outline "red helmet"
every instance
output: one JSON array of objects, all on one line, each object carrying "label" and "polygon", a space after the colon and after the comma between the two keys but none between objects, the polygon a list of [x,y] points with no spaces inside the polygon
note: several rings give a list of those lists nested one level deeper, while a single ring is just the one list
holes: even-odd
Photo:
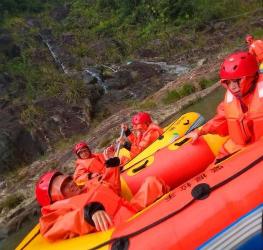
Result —
[{"label": "red helmet", "polygon": [[38,202],[41,206],[45,206],[51,204],[52,202],[50,192],[50,187],[53,180],[56,176],[61,175],[62,175],[60,172],[56,171],[50,171],[41,176],[36,184],[35,188],[35,192],[36,198]]},{"label": "red helmet", "polygon": [[146,123],[150,124],[152,122],[151,118],[149,114],[145,112],[140,112],[138,113],[132,117],[132,124],[134,125],[143,124],[141,123]]},{"label": "red helmet", "polygon": [[253,42],[254,38],[251,34],[247,34],[245,40],[248,44],[251,44]]},{"label": "red helmet", "polygon": [[232,54],[228,56],[222,64],[221,66],[220,73],[220,78],[223,79],[229,80],[238,79],[249,76],[253,76],[254,75],[258,72],[259,68],[255,56],[254,56],[247,52],[238,52]]},{"label": "red helmet", "polygon": [[86,148],[90,151],[89,147],[88,147],[87,143],[82,141],[82,142],[77,143],[74,148],[73,151],[74,153],[78,155],[79,151],[84,148]]}]

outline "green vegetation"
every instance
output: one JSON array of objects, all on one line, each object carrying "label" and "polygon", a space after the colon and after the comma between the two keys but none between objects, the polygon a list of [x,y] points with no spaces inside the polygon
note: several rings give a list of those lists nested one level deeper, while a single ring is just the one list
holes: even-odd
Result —
[{"label": "green vegetation", "polygon": [[[81,0],[69,1],[57,0],[53,1],[49,0],[44,1],[38,0],[3,0],[0,4],[1,17],[0,22],[0,27],[7,30],[10,34],[14,44],[19,44],[21,51],[20,55],[11,58],[0,50],[0,71],[6,72],[18,79],[13,84],[13,89],[19,88],[17,81],[25,85],[24,94],[28,102],[42,96],[50,96],[63,97],[69,102],[76,102],[83,94],[83,87],[79,87],[79,83],[74,82],[68,77],[64,77],[55,66],[48,50],[37,38],[39,31],[38,26],[27,25],[28,16],[40,19],[42,28],[50,28],[53,34],[59,41],[65,32],[72,35],[74,43],[66,43],[62,46],[70,54],[76,57],[75,68],[80,69],[82,64],[81,59],[87,56],[94,59],[96,63],[104,63],[119,62],[128,58],[132,59],[137,50],[146,49],[157,51],[162,56],[167,56],[193,48],[206,46],[209,38],[198,31],[222,19],[233,24],[239,21],[239,16],[246,18],[247,14],[263,7],[260,1],[233,0],[229,1],[216,0],[212,2],[207,0],[109,0],[87,1]],[[60,21],[56,21],[51,13],[59,12],[62,6],[67,6],[68,12]],[[262,36],[262,29],[256,27],[254,33],[257,36]],[[229,39],[229,46],[233,41]],[[201,83],[202,87],[208,83]],[[228,40],[223,42],[227,44]]]},{"label": "green vegetation", "polygon": [[2,201],[0,204],[0,211],[1,211],[6,208],[7,209],[9,210],[16,207],[18,205],[24,200],[24,196],[20,193],[16,193],[18,194],[12,194],[8,196],[4,199]]},{"label": "green vegetation", "polygon": [[253,32],[254,36],[260,38],[262,38],[263,36],[263,29],[261,28],[256,28]]},{"label": "green vegetation", "polygon": [[157,107],[157,103],[151,100],[147,100],[145,101],[141,102],[143,103],[138,104],[138,108],[142,110],[148,110],[153,109]]},{"label": "green vegetation", "polygon": [[179,89],[178,93],[181,98],[191,94],[195,92],[196,90],[194,86],[188,83],[189,84],[182,85],[184,86],[180,89]]},{"label": "green vegetation", "polygon": [[[190,0],[104,0],[92,1],[76,0],[70,4],[70,12],[66,18],[61,22],[52,22],[52,20],[46,18],[46,14],[42,12],[41,16],[45,22],[46,26],[52,28],[58,36],[65,31],[75,35],[77,46],[68,46],[69,51],[81,57],[85,56],[96,57],[97,63],[106,62],[118,62],[130,56],[133,57],[135,51],[142,48],[153,49],[158,49],[158,53],[165,56],[191,48],[202,47],[206,45],[209,38],[201,33],[197,34],[203,28],[223,19],[229,23],[233,23],[239,20],[239,15],[246,17],[246,13],[255,11],[263,5],[258,1],[233,0],[229,1],[216,0],[212,2],[207,0],[198,0],[194,1]],[[94,50],[94,44],[101,43],[100,49]]]},{"label": "green vegetation", "polygon": [[177,91],[178,90],[172,90],[167,92],[167,94],[163,97],[162,102],[167,105],[177,101],[178,100],[182,98],[195,92],[196,90],[194,86],[189,83],[184,85]]},{"label": "green vegetation", "polygon": [[213,85],[215,83],[212,79],[208,79],[204,78],[199,81],[199,85],[202,90]]},{"label": "green vegetation", "polygon": [[215,83],[219,81],[219,75],[216,73],[212,75],[204,78],[201,78],[198,83],[200,87],[202,90],[211,86]]},{"label": "green vegetation", "polygon": [[[22,12],[29,13],[37,13],[43,10],[44,4],[43,6],[43,1],[39,0],[1,0],[0,7],[0,12],[5,14],[5,16],[11,15],[18,14]],[[3,14],[2,16],[1,14],[0,18],[4,18]]]},{"label": "green vegetation", "polygon": [[172,103],[175,102],[180,99],[180,95],[179,94],[176,90],[171,90],[173,91],[168,91],[167,93],[162,100],[163,103],[167,105]]},{"label": "green vegetation", "polygon": [[130,99],[132,100],[127,99],[125,103],[125,107],[133,107],[134,109],[143,110],[150,110],[156,108],[158,106],[156,102],[150,99],[144,100],[140,102],[141,101]]},{"label": "green vegetation", "polygon": [[42,119],[44,118],[45,112],[44,110],[40,108],[33,105],[29,105],[27,108],[22,111],[21,116],[21,120],[29,129],[33,129],[38,127]]},{"label": "green vegetation", "polygon": [[[2,0],[0,4],[0,46],[0,78],[2,73],[8,75],[12,80],[5,97],[18,105],[22,102],[25,108],[21,115],[21,119],[31,129],[34,125],[34,120],[41,120],[46,113],[31,106],[34,101],[47,97],[55,97],[74,104],[89,94],[87,89],[81,81],[74,80],[59,70],[55,64],[46,46],[40,38],[39,33],[44,30],[51,30],[53,37],[57,44],[63,44],[63,52],[73,58],[69,64],[72,70],[79,70],[86,66],[84,61],[88,58],[96,64],[118,63],[128,59],[133,60],[141,51],[148,50],[162,57],[172,56],[190,49],[203,48],[211,43],[211,38],[204,30],[219,22],[224,22],[228,28],[232,28],[236,31],[241,27],[258,37],[262,37],[263,33],[262,28],[253,26],[245,20],[254,15],[255,10],[262,8],[262,1],[254,0],[249,1],[241,0],[154,0],[44,0]],[[169,91],[163,101],[166,105],[196,91],[193,87],[185,85],[182,89]],[[240,36],[234,37],[226,34],[219,43],[223,45],[221,49],[231,50],[242,42]],[[147,101],[140,104],[136,103],[141,109],[150,109],[155,108],[157,104],[151,101]],[[206,88],[213,82],[208,78],[200,80],[200,88]],[[105,118],[109,112],[105,111],[96,118],[95,124]],[[70,35],[70,42],[63,40],[65,35]]]}]

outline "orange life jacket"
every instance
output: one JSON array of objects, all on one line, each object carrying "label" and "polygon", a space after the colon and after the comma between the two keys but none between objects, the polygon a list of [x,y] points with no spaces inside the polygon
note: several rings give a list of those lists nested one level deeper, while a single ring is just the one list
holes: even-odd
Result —
[{"label": "orange life jacket", "polygon": [[68,199],[58,201],[53,204],[43,207],[41,211],[42,215],[40,219],[40,233],[46,238],[51,241],[70,238],[89,233],[96,230],[93,226],[86,222],[84,218],[84,206],[92,202],[99,202],[104,206],[105,210],[112,220],[115,227],[116,226],[123,222],[142,209],[153,203],[157,199],[170,190],[169,187],[162,181],[152,176],[146,178],[143,184],[133,198],[129,202],[117,195],[115,191],[111,187],[110,183],[105,182],[94,185],[84,193]]},{"label": "orange life jacket", "polygon": [[40,231],[43,236],[49,240],[54,241],[60,239],[66,239],[89,233],[96,230],[94,227],[85,221],[84,216],[84,206],[92,202],[98,202],[102,204],[109,215],[112,219],[115,226],[132,216],[136,212],[135,208],[126,201],[120,197],[111,189],[106,185],[100,184],[93,187],[85,193],[64,200],[58,201],[53,204],[43,207],[41,211],[42,215],[40,219]]},{"label": "orange life jacket", "polygon": [[104,154],[92,154],[92,156],[90,158],[86,159],[78,159],[77,158],[75,171],[73,177],[74,181],[79,185],[84,184],[89,180],[88,175],[93,173],[104,174],[105,172],[105,165],[104,167],[105,159],[103,155]]},{"label": "orange life jacket", "polygon": [[128,138],[132,144],[131,146],[130,155],[131,153],[131,158],[133,158],[139,153],[156,140],[163,132],[163,130],[157,125],[153,123],[151,123],[147,129],[142,135],[143,136],[135,136],[133,133],[128,136]]},{"label": "orange life jacket", "polygon": [[259,80],[256,85],[255,90],[245,98],[245,104],[247,105],[248,111],[245,113],[243,113],[240,102],[230,91],[227,91],[225,96],[224,107],[225,115],[228,125],[228,129],[230,137],[233,141],[235,143],[240,145],[244,145],[250,142],[256,141],[263,136],[263,80]]},{"label": "orange life jacket", "polygon": [[263,62],[263,40],[256,40],[250,45],[249,50],[249,52],[255,56],[258,62],[259,63]]}]

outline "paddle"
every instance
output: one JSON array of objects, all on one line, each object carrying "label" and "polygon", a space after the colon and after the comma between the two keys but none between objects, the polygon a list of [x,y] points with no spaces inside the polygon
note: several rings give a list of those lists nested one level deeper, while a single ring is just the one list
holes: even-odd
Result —
[{"label": "paddle", "polygon": [[[120,148],[121,144],[121,141],[119,141],[117,147],[116,153],[116,157],[120,156],[119,155]],[[123,128],[121,129],[120,138],[122,138],[124,134],[124,129]]]}]

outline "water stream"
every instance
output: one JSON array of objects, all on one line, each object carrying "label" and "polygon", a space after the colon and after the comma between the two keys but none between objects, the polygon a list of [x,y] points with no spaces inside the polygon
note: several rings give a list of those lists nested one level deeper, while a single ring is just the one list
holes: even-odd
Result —
[{"label": "water stream", "polygon": [[[188,107],[184,109],[179,113],[177,115],[178,117],[183,114],[187,112],[193,111],[198,112],[204,116],[206,120],[208,120],[212,117],[214,116],[216,109],[217,105],[223,100],[224,91],[225,92],[223,88],[219,88],[213,92],[203,99]],[[14,248],[23,238],[30,229],[34,227],[36,221],[29,221],[24,227],[20,229],[20,231],[14,234],[9,236],[8,238],[1,242],[0,243],[0,250],[9,250],[14,249]]]},{"label": "water stream", "polygon": [[23,225],[18,232],[12,234],[7,238],[1,241],[0,242],[0,250],[14,250],[17,246],[28,233],[29,232],[32,230],[37,223],[39,218],[35,217],[33,219],[23,223]]},{"label": "water stream", "polygon": [[97,79],[98,84],[102,86],[103,89],[105,94],[106,94],[108,90],[107,91],[107,86],[106,86],[104,81],[102,79],[99,74],[89,69],[85,69],[84,72],[88,74]]},{"label": "water stream", "polygon": [[147,64],[159,65],[162,70],[166,73],[169,74],[173,74],[180,75],[185,73],[190,70],[189,69],[189,68],[185,66],[174,64],[176,65],[171,64],[167,64],[167,62],[158,62],[142,61]]},{"label": "water stream", "polygon": [[61,67],[61,68],[65,74],[68,74],[69,72],[65,65],[63,63],[60,59],[56,52],[55,51],[54,47],[52,46],[50,41],[48,41],[50,40],[44,37],[45,36],[40,35],[44,44],[47,46],[56,64],[60,67]]},{"label": "water stream", "polygon": [[221,87],[219,87],[213,92],[204,98],[190,106],[181,110],[178,114],[178,117],[183,114],[189,112],[197,112],[204,116],[204,117],[206,120],[207,121],[212,118],[215,114],[217,106],[223,99],[225,91],[225,89]]},{"label": "water stream", "polygon": [[[61,59],[58,52],[56,51],[56,47],[50,38],[40,34],[40,36],[43,42],[47,47],[50,53],[56,64],[57,65],[62,69],[63,73],[68,75],[70,73],[70,69],[67,68]],[[97,79],[98,84],[101,85],[104,91],[104,93],[107,93],[107,87],[102,79],[99,74],[92,70],[86,68],[85,70],[84,68],[84,73],[85,73]],[[104,67],[107,67],[111,69],[111,70],[115,70],[113,68],[104,65]]]}]

